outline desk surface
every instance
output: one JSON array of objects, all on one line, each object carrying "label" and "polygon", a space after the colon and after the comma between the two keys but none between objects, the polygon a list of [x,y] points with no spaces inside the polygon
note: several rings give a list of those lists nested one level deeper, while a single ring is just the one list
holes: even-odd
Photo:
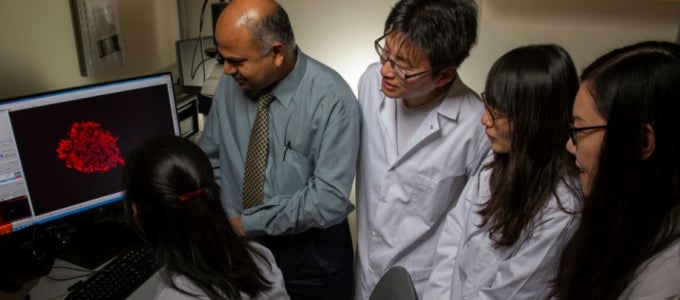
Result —
[{"label": "desk surface", "polygon": [[[90,271],[57,258],[49,275],[52,279],[45,276],[33,281],[26,283],[21,290],[15,293],[9,294],[0,291],[0,299],[13,300],[55,300],[64,299],[68,294],[68,288],[80,280],[86,280],[86,276],[75,278],[74,277],[87,274]],[[134,292],[128,299],[134,300],[138,299],[143,300],[153,299],[158,283],[160,279],[158,273],[156,273]],[[67,280],[52,280],[54,279],[69,279]],[[103,267],[106,263],[97,268]]]}]

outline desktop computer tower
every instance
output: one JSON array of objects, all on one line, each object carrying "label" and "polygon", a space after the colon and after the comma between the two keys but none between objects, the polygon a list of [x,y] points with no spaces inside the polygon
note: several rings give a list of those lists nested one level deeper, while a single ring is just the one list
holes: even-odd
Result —
[{"label": "desktop computer tower", "polygon": [[181,136],[190,140],[196,142],[199,136],[200,127],[199,126],[199,102],[196,94],[179,93],[175,95],[176,106],[179,126]]}]

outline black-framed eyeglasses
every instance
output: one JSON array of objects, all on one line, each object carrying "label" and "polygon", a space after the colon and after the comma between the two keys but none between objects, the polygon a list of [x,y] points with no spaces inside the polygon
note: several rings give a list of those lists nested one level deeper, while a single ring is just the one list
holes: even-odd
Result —
[{"label": "black-framed eyeglasses", "polygon": [[[227,59],[218,52],[217,53],[215,57],[215,58],[219,65],[220,64],[224,64],[224,63],[226,60]],[[267,49],[267,51],[262,54],[262,57],[264,57],[268,55],[272,52],[272,47],[271,47]]]},{"label": "black-framed eyeglasses", "polygon": [[391,67],[397,76],[404,80],[415,77],[432,72],[433,72],[433,69],[426,70],[413,73],[409,73],[396,63],[391,57],[388,50],[387,52],[382,44],[389,33],[377,38],[374,43],[375,49],[380,58],[380,63],[384,64],[389,61]]},{"label": "black-framed eyeglasses", "polygon": [[497,120],[506,118],[506,116],[501,114],[498,114],[494,115],[493,110],[488,104],[487,100],[486,95],[483,91],[481,94],[482,101],[484,105],[485,109],[491,120],[491,125],[494,126],[496,121]]},{"label": "black-framed eyeglasses", "polygon": [[569,136],[571,140],[575,147],[578,143],[578,135],[577,133],[581,131],[599,129],[603,129],[607,128],[607,125],[588,126],[584,127],[574,127],[570,124],[569,135]]}]

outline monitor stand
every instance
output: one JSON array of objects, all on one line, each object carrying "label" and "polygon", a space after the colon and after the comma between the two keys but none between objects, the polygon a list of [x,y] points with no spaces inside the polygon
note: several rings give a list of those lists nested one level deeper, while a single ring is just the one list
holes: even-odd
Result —
[{"label": "monitor stand", "polygon": [[76,225],[74,230],[68,233],[67,241],[64,247],[57,252],[56,257],[81,267],[92,270],[103,264],[118,255],[127,247],[134,243],[139,242],[139,239],[133,231],[123,222],[115,220],[105,220],[107,221],[80,223]]}]

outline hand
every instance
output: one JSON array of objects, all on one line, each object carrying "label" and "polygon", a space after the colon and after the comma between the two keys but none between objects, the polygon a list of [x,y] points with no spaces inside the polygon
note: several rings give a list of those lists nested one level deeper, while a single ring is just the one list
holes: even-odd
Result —
[{"label": "hand", "polygon": [[235,218],[231,218],[230,221],[232,227],[238,236],[245,236],[245,233],[243,229],[241,217],[233,217]]}]

